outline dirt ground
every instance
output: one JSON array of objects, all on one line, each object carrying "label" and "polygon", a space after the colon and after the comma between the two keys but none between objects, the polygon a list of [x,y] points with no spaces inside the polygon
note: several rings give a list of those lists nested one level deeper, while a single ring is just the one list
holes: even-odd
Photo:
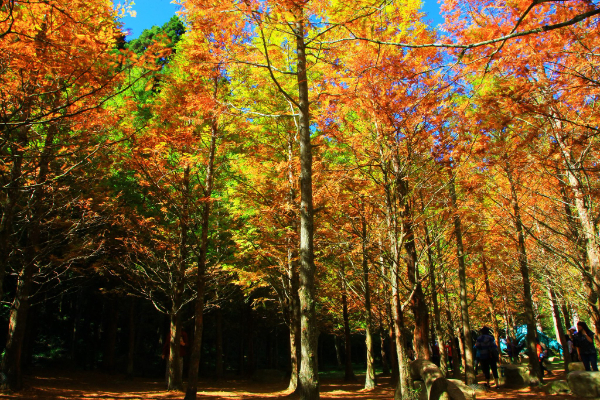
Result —
[{"label": "dirt ground", "polygon": [[[0,393],[0,399],[111,399],[118,400],[183,399],[183,392],[166,392],[162,381],[139,378],[127,379],[123,376],[84,371],[52,371],[44,370],[25,378],[26,389],[17,393]],[[204,400],[247,399],[287,399],[294,400],[297,396],[291,396],[286,390],[287,385],[283,382],[266,384],[242,380],[229,379],[224,381],[202,380],[199,385],[198,398]],[[372,391],[362,391],[362,378],[360,375],[357,383],[350,383],[334,379],[323,379],[321,383],[321,398],[342,400],[361,399],[393,399],[393,394],[389,377],[378,378],[378,387]],[[575,399],[575,396],[544,395],[540,390],[493,388],[487,392],[477,394],[477,399],[546,399],[558,400]],[[565,379],[564,371],[558,370],[545,380]]]}]

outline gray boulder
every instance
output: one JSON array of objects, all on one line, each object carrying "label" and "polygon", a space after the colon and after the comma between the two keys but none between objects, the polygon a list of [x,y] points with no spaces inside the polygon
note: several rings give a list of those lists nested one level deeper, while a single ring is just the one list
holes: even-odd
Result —
[{"label": "gray boulder", "polygon": [[529,386],[530,380],[529,366],[523,365],[505,364],[507,365],[503,365],[505,373],[505,381],[504,385],[509,388],[520,388]]},{"label": "gray boulder", "polygon": [[582,371],[574,371],[567,374],[567,379],[568,385],[572,393],[579,398],[593,398],[600,397],[600,372]]},{"label": "gray boulder", "polygon": [[581,371],[585,371],[585,368],[583,362],[570,362],[567,367],[568,371],[566,372]]},{"label": "gray boulder", "polygon": [[541,389],[544,393],[552,395],[557,394],[563,394],[570,393],[570,388],[567,381],[563,380],[556,380],[558,381],[553,381],[543,385]]}]

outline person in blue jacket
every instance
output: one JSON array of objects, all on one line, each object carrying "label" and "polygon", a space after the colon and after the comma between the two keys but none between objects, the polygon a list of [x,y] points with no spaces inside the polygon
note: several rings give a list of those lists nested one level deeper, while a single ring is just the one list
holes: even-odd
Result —
[{"label": "person in blue jacket", "polygon": [[499,386],[497,366],[499,352],[498,347],[493,336],[491,334],[491,330],[487,327],[483,327],[480,331],[474,347],[479,353],[479,361],[483,371],[486,380],[486,384],[489,388],[490,374],[490,368],[494,377],[495,387]]}]

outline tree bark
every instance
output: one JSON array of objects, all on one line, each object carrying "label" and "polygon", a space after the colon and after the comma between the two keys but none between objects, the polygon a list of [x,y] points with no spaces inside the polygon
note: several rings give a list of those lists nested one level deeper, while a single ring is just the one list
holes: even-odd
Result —
[{"label": "tree bark", "polygon": [[586,201],[588,197],[583,185],[580,171],[583,169],[582,160],[576,160],[572,154],[569,146],[566,142],[566,136],[562,131],[562,125],[559,123],[557,127],[557,133],[556,138],[561,150],[562,157],[565,167],[570,189],[572,193],[581,228],[582,236],[585,242],[585,246],[588,265],[588,285],[589,301],[594,330],[597,338],[600,336],[600,297],[596,294],[600,292],[600,247],[598,241],[598,231],[589,206]]},{"label": "tree bark", "polygon": [[486,295],[488,299],[488,307],[492,324],[494,331],[494,336],[498,346],[500,342],[500,331],[498,322],[496,317],[497,311],[495,306],[494,299],[491,289],[490,281],[485,256],[482,251],[482,267],[484,276],[485,288]]},{"label": "tree bark", "polygon": [[429,341],[429,313],[417,266],[418,258],[415,241],[414,223],[412,213],[412,205],[410,199],[410,194],[408,178],[400,167],[398,160],[394,156],[394,169],[396,177],[396,187],[399,193],[399,201],[401,205],[400,212],[402,223],[403,242],[406,255],[407,279],[412,291],[411,304],[415,322],[413,333],[413,341],[416,358],[430,360]]},{"label": "tree bark", "polygon": [[181,322],[179,312],[179,301],[173,302],[170,314],[169,337],[169,352],[167,360],[167,390],[172,391],[182,390],[183,386],[182,381],[182,375],[178,366],[180,361]]},{"label": "tree bark", "polygon": [[391,302],[392,320],[394,335],[394,339],[398,368],[398,376],[394,396],[394,400],[400,400],[406,397],[412,388],[412,382],[408,365],[408,359],[405,345],[404,324],[403,310],[400,302],[399,293],[399,264],[400,256],[399,247],[395,232],[396,232],[395,225],[388,212],[388,230],[389,234],[392,260],[389,270],[389,277],[391,284]]},{"label": "tree bark", "polygon": [[298,294],[298,277],[296,263],[294,260],[293,264],[290,268],[291,294],[289,318],[290,342],[290,352],[291,374],[288,390],[295,392],[299,389],[299,373],[301,365],[301,343],[300,320],[300,306]]},{"label": "tree bark", "polygon": [[388,351],[385,349],[389,346],[388,341],[387,333],[382,323],[379,323],[379,327],[380,345],[381,343],[380,349],[382,364],[382,374],[385,376],[390,375],[390,370],[388,358]]},{"label": "tree bark", "polygon": [[565,319],[565,323],[566,325],[565,329],[567,329],[571,326],[575,325],[572,317],[570,311],[569,313],[569,308],[567,302],[563,298],[561,302],[561,305],[562,313]]},{"label": "tree bark", "polygon": [[[201,225],[201,231],[196,278],[196,289],[197,295],[195,303],[194,324],[194,339],[191,351],[188,378],[188,384],[184,400],[195,400],[197,397],[197,389],[202,343],[203,323],[206,265],[208,246],[208,234],[211,204],[211,198],[213,189],[214,173],[214,162],[216,150],[216,143],[219,133],[217,115],[213,115],[211,119],[211,134],[206,174],[206,180],[204,192],[205,201],[202,208]],[[218,88],[218,77],[214,77],[214,97],[217,98]]]},{"label": "tree bark", "polygon": [[180,228],[179,253],[179,258],[177,268],[175,272],[173,293],[172,296],[172,307],[170,313],[169,357],[167,364],[167,390],[174,391],[183,389],[183,374],[180,368],[181,324],[181,309],[183,302],[183,296],[185,281],[185,272],[187,264],[188,252],[189,208],[190,186],[190,168],[189,164],[184,168],[183,187],[181,213],[179,217]]},{"label": "tree bark", "polygon": [[523,282],[523,302],[525,319],[527,327],[527,342],[530,371],[530,385],[535,386],[539,385],[543,380],[542,370],[537,356],[536,341],[536,330],[533,307],[531,289],[531,284],[529,276],[529,269],[525,244],[525,240],[524,231],[521,219],[520,210],[515,183],[510,169],[507,165],[505,169],[510,186],[514,222],[518,240],[517,246],[520,270]]},{"label": "tree bark", "polygon": [[445,332],[441,325],[441,315],[438,301],[435,268],[433,257],[432,244],[427,224],[425,221],[424,228],[429,266],[429,275],[431,287],[431,302],[433,306],[435,327],[434,328],[435,333],[438,343],[440,358],[440,369],[445,377],[448,370],[447,361],[447,352],[445,344],[447,340]]},{"label": "tree bark", "polygon": [[369,271],[367,255],[367,225],[363,206],[363,215],[361,219],[361,231],[362,257],[363,279],[363,285],[365,289],[365,300],[366,322],[366,336],[367,366],[365,378],[365,389],[370,390],[375,388],[376,382],[374,363],[374,356],[372,332],[372,317],[371,302],[369,278]]},{"label": "tree bark", "polygon": [[314,237],[314,216],[312,190],[312,149],[311,145],[309,104],[306,58],[306,46],[304,38],[304,17],[301,9],[299,9],[294,26],[294,33],[296,37],[296,44],[298,96],[301,177],[300,178],[301,205],[300,248],[300,286],[299,291],[301,314],[301,344],[302,348],[301,365],[299,377],[300,385],[300,396],[302,400],[312,400],[319,399],[319,390],[317,340],[318,336],[316,324],[315,305],[316,298],[314,281],[315,273],[313,235]]},{"label": "tree bark", "polygon": [[30,295],[34,274],[37,267],[37,257],[40,251],[42,219],[44,211],[43,202],[46,193],[45,186],[54,145],[54,139],[58,132],[57,124],[51,124],[48,129],[38,167],[37,185],[31,195],[31,204],[27,234],[27,246],[24,252],[24,268],[19,272],[15,298],[11,306],[9,318],[9,328],[4,357],[1,365],[8,387],[12,390],[20,390],[23,384],[21,367],[23,344],[30,302]]},{"label": "tree bark", "polygon": [[300,319],[299,283],[298,266],[298,249],[296,237],[294,235],[298,233],[297,196],[295,185],[297,180],[294,171],[294,136],[290,133],[288,136],[288,183],[289,187],[288,194],[289,219],[290,230],[295,234],[287,237],[287,272],[288,294],[286,301],[288,308],[288,325],[290,337],[290,365],[291,369],[290,380],[288,387],[288,391],[295,392],[299,391],[299,373],[301,366],[301,342]]},{"label": "tree bark", "polygon": [[[394,357],[395,352],[392,349],[394,335],[393,335],[391,319],[385,320],[384,317],[391,318],[391,306],[390,301],[384,301],[384,305],[387,312],[385,313],[380,309],[379,315],[380,321],[379,325],[381,341],[381,351],[383,375],[387,375],[390,374],[390,364],[393,365],[393,361],[390,357]],[[386,265],[383,253],[383,241],[380,234],[378,238],[379,250],[380,273],[382,277],[388,276],[385,265]],[[383,290],[383,298],[389,298],[389,288],[385,286],[381,289]],[[397,379],[397,374],[392,373],[391,383],[394,384],[394,375]],[[389,329],[385,330],[385,325],[389,325]],[[391,370],[395,369],[391,366]]]},{"label": "tree bark", "polygon": [[17,128],[16,141],[10,146],[12,157],[12,162],[10,178],[6,191],[6,202],[3,206],[2,218],[0,218],[0,252],[3,256],[0,259],[0,301],[2,301],[4,294],[4,280],[6,272],[6,268],[10,259],[12,246],[11,237],[13,230],[14,219],[18,202],[21,196],[22,176],[22,167],[24,152],[28,142],[28,126]]},{"label": "tree bark", "polygon": [[473,345],[471,335],[471,329],[469,317],[466,278],[465,254],[463,247],[461,222],[458,214],[457,199],[454,180],[454,176],[451,176],[449,184],[450,195],[453,213],[454,229],[454,234],[456,241],[456,246],[457,258],[459,267],[458,270],[460,293],[460,306],[462,321],[462,332],[464,343],[464,352],[462,353],[465,360],[465,384],[474,384],[476,379],[473,367]]},{"label": "tree bark", "polygon": [[558,338],[561,345],[563,349],[563,355],[564,365],[565,371],[568,371],[567,366],[571,361],[571,357],[569,352],[566,338],[565,333],[565,329],[562,322],[556,297],[554,290],[552,288],[552,284],[548,278],[548,296],[553,319],[556,337]]},{"label": "tree bark", "polygon": [[[446,315],[448,338],[450,345],[452,356],[453,378],[456,379],[461,379],[461,374],[462,356],[463,356],[457,343],[456,331],[453,318],[450,309],[451,306],[448,291],[446,279],[443,275],[443,293],[446,307],[444,307]],[[436,242],[438,256],[442,253],[438,242]]]},{"label": "tree bark", "polygon": [[396,290],[393,290],[392,305],[395,339],[396,352],[398,363],[398,379],[395,390],[394,397],[395,400],[401,400],[409,397],[409,394],[412,388],[412,382],[410,374],[409,363],[405,345],[406,342],[404,332],[403,312],[400,303],[397,289],[398,285],[396,282]]}]

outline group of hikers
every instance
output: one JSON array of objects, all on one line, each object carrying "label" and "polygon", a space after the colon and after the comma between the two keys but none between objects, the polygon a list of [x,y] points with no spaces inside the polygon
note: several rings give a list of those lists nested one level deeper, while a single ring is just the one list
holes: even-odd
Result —
[{"label": "group of hikers", "polygon": [[[474,344],[475,358],[475,372],[477,372],[480,366],[486,380],[484,386],[490,387],[490,380],[493,375],[495,387],[499,387],[498,369],[501,353],[500,349],[489,327],[482,327]],[[567,331],[567,343],[568,349],[563,350],[569,352],[572,361],[581,361],[586,371],[598,371],[597,360],[597,351],[594,345],[594,334],[585,322],[579,321],[576,326],[570,327]],[[545,367],[551,352],[547,347],[537,339],[537,355],[543,374],[551,372]],[[512,362],[516,362],[523,347],[519,347],[516,340],[509,337],[506,342],[506,357]],[[437,342],[432,348],[432,361],[439,365],[439,348]],[[449,366],[452,368],[452,346],[447,344]]]}]

